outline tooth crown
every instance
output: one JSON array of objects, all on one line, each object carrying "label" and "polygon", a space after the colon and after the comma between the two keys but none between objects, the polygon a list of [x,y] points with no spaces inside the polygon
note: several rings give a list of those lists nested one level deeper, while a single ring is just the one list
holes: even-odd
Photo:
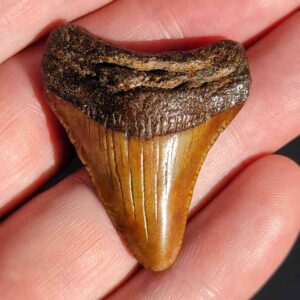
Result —
[{"label": "tooth crown", "polygon": [[85,30],[75,25],[64,25],[52,32],[49,38],[46,53],[43,60],[44,81],[47,87],[65,100],[69,101],[88,116],[105,127],[122,132],[129,136],[143,137],[148,139],[154,136],[173,133],[188,129],[205,122],[218,113],[232,107],[238,103],[245,101],[248,95],[250,80],[248,64],[243,47],[236,42],[226,40],[191,51],[166,53],[155,55],[137,53],[116,47],[94,36]]},{"label": "tooth crown", "polygon": [[131,52],[114,46],[96,37],[80,27],[72,25],[63,25],[50,34],[43,60],[43,76],[46,96],[49,104],[64,127],[80,158],[86,167],[96,187],[99,197],[121,237],[135,257],[147,268],[157,271],[162,271],[174,263],[181,247],[194,185],[202,164],[210,148],[220,133],[231,121],[242,107],[248,95],[251,81],[245,51],[238,43],[231,41],[223,41],[190,51],[166,53],[155,55]]},{"label": "tooth crown", "polygon": [[86,166],[94,182],[100,198],[118,231],[135,257],[146,267],[156,271],[164,270],[175,261],[181,246],[194,185],[200,168],[209,149],[221,129],[225,127],[241,108],[241,104],[215,116],[214,119],[203,124],[179,133],[155,137],[149,140],[136,137],[127,137],[124,133],[106,129],[101,125],[90,119],[69,103],[49,92],[48,95],[49,103],[66,129],[81,159]]}]

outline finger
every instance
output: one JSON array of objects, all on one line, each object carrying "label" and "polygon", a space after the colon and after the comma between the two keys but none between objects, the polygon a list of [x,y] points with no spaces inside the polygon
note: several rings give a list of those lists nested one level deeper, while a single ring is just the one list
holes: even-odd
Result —
[{"label": "finger", "polygon": [[300,224],[300,204],[298,200],[300,196],[300,191],[298,187],[300,180],[300,168],[287,159],[279,156],[270,156],[261,159],[251,165],[235,178],[233,182],[202,212],[193,219],[188,227],[183,248],[178,260],[173,267],[165,272],[158,274],[143,270],[108,299],[167,299],[249,299],[274,271],[286,255],[297,236]]},{"label": "finger", "polygon": [[[0,117],[1,121],[0,128],[0,166],[1,164],[0,174],[2,181],[0,188],[0,215],[7,211],[34,191],[60,167],[68,149],[64,149],[63,137],[57,130],[57,123],[53,122],[54,118],[43,99],[40,81],[39,69],[42,47],[36,46],[26,50],[5,62],[0,67],[0,82],[6,83],[0,86],[1,104]],[[146,28],[150,28],[153,21],[145,19],[144,23],[140,23],[141,14],[140,1],[117,1],[94,14],[83,19],[87,28],[111,39],[119,40],[131,38],[126,33],[133,25],[136,29],[138,24],[144,28],[140,33],[139,39],[143,41]],[[178,13],[178,20],[187,25],[190,21],[190,15],[195,11],[202,12],[202,6],[214,2],[200,1],[196,2],[197,6],[187,2],[186,9],[190,12],[180,16],[181,11],[178,7],[178,2],[159,7],[158,2],[148,1],[143,6],[144,11],[158,11],[153,17],[159,24],[162,17],[170,11]],[[251,14],[244,15],[243,22],[253,22],[253,26],[260,24],[260,30],[264,29],[268,22],[273,22],[274,19],[282,17],[287,13],[287,8],[292,9],[295,5],[293,1],[287,1],[284,9],[279,10],[281,1],[268,2],[259,12],[266,17],[255,20]],[[131,18],[137,22],[135,26],[124,16],[124,2],[131,8],[126,11],[136,11],[137,18]],[[106,18],[117,21],[124,31],[118,33],[112,30],[113,22],[108,22]],[[260,1],[244,1],[244,9],[252,10],[255,2],[259,5]],[[219,18],[213,18],[214,8],[206,9],[211,18],[211,27]],[[242,26],[245,30],[244,40],[250,36],[249,26]],[[190,26],[189,30],[206,25],[199,17],[199,26]],[[156,38],[161,29],[157,26],[151,34]],[[278,144],[285,143],[286,137],[278,136]],[[225,5],[222,9],[225,18],[228,9],[229,5]],[[195,31],[185,31],[186,36],[196,35]],[[277,13],[271,18],[267,16],[271,10]],[[226,35],[225,31],[219,31],[214,34]],[[228,15],[228,22],[234,19],[232,15]],[[267,130],[266,135],[275,134]],[[137,39],[137,35],[133,35],[132,40]],[[111,36],[107,35],[111,27]],[[18,89],[14,88],[17,81]],[[287,57],[281,57],[282,62]],[[295,95],[299,95],[298,89]],[[273,109],[269,109],[270,115]]]},{"label": "finger", "polygon": [[[41,46],[23,52],[12,59],[2,64],[0,68],[0,81],[4,83],[0,85],[1,104],[0,117],[1,121],[0,130],[0,161],[1,167],[0,172],[1,176],[0,197],[0,216],[15,206],[19,202],[26,197],[53,175],[63,164],[63,161],[71,154],[70,148],[66,141],[65,135],[58,122],[44,101],[40,77],[40,68]],[[16,89],[16,81],[19,85]]]},{"label": "finger", "polygon": [[203,200],[202,205],[213,195],[223,187],[230,178],[249,163],[258,157],[276,150],[300,133],[300,84],[299,80],[300,72],[300,42],[299,38],[300,30],[300,11],[291,17],[252,47],[248,51],[253,82],[250,92],[250,96],[244,107],[232,123],[219,138],[209,153],[204,164],[197,182],[194,194],[194,205],[199,205],[199,199]]},{"label": "finger", "polygon": [[71,176],[54,187],[33,199],[17,211],[0,226],[0,291],[1,299],[21,299],[25,300],[46,299],[96,299],[110,291],[113,287],[119,284],[136,266],[136,262],[127,251],[119,239],[107,215],[96,197],[86,172],[82,171]]},{"label": "finger", "polygon": [[[95,17],[85,18],[78,22],[81,24],[88,27],[96,33],[100,33],[102,37],[120,42],[148,41],[152,41],[152,43],[147,43],[145,49],[149,51],[153,46],[153,41],[199,37],[224,37],[244,42],[255,37],[299,7],[299,1],[295,0],[290,0],[283,2],[279,0],[266,1],[262,0],[247,0],[243,1],[229,0],[216,0],[212,1],[198,0],[175,1],[169,2],[158,0],[151,1],[143,0],[127,0],[115,2],[100,12],[94,13]],[[157,48],[153,48],[156,50],[166,50],[166,41]],[[97,31],[101,27],[101,32]],[[183,44],[179,42],[181,48]],[[113,24],[110,20],[114,20]]]},{"label": "finger", "polygon": [[77,0],[73,1],[59,0],[53,1],[43,0],[45,1],[35,0],[11,0],[7,1],[1,1],[0,6],[0,38],[1,42],[0,55],[0,63],[28,45],[29,44],[58,24],[64,21],[70,21],[88,13],[112,1],[113,0],[95,0],[81,1]]},{"label": "finger", "polygon": [[[136,267],[136,263],[119,238],[104,210],[97,198],[86,173],[81,171],[70,177],[26,204],[10,217],[0,228],[0,242],[2,246],[0,250],[0,288],[1,294],[4,299],[20,298],[25,299],[58,299],[63,293],[64,299],[95,299],[105,295],[125,280]],[[241,223],[243,212],[250,213],[243,224],[244,231],[239,233],[242,237],[250,227],[255,234],[257,230],[251,224],[266,214],[266,224],[274,225],[277,220],[287,220],[293,224],[295,215],[287,215],[291,212],[296,213],[296,201],[293,202],[295,190],[299,193],[297,186],[299,176],[294,165],[284,158],[276,158],[263,163],[263,170],[267,164],[267,169],[263,172],[257,172],[250,176],[248,170],[243,177],[257,188],[255,195],[250,195],[247,203],[241,200],[240,191],[234,186],[235,191],[234,198],[227,209],[223,210],[223,206],[213,209],[212,215],[220,214],[221,219],[224,210],[227,219],[218,221],[219,226],[223,224],[222,230],[228,226],[227,235],[232,234],[232,239],[238,241],[234,234],[239,231],[237,225],[226,225],[231,219]],[[207,225],[197,223],[196,228],[199,236],[203,236],[202,245],[212,245],[216,240],[207,240]],[[294,232],[293,225],[291,231],[284,232],[286,223],[279,223],[278,233],[281,229],[286,238],[286,243],[281,241],[282,248],[288,245]],[[195,230],[189,228],[184,245],[190,250],[190,240],[194,238],[192,234]],[[248,245],[244,240],[240,242],[246,249],[254,241],[250,240]],[[209,215],[204,218],[208,220],[218,219]],[[275,179],[269,178],[269,174],[274,175]],[[270,235],[262,235],[262,240]],[[233,217],[238,211],[242,211],[237,216]],[[245,182],[240,188],[247,187]],[[267,196],[268,189],[273,191]],[[222,204],[226,200],[217,200]],[[232,187],[227,194],[231,194]],[[270,222],[273,215],[274,221]],[[246,194],[247,190],[241,190]],[[219,248],[219,244],[213,246]]]}]

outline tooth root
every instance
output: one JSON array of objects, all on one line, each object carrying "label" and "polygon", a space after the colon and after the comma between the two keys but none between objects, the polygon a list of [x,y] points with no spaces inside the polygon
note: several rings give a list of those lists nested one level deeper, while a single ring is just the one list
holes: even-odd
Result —
[{"label": "tooth root", "polygon": [[124,133],[106,129],[101,125],[89,118],[69,103],[49,92],[47,96],[50,104],[67,131],[70,138],[74,144],[81,159],[85,163],[102,201],[113,223],[130,250],[145,267],[157,271],[165,270],[175,261],[181,246],[187,219],[188,210],[195,182],[204,159],[210,147],[219,134],[234,117],[243,105],[237,105],[230,109],[216,115],[210,120],[193,128],[172,134],[145,139],[137,137],[127,137]]}]

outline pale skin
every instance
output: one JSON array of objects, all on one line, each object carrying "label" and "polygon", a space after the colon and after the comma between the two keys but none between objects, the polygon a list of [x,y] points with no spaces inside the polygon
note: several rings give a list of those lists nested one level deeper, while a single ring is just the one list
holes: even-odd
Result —
[{"label": "pale skin", "polygon": [[[118,0],[102,8],[108,1],[95,0],[75,1],[6,0],[0,2],[0,166],[0,215],[6,217],[0,225],[0,299],[156,299],[248,299],[259,289],[279,266],[294,243],[300,228],[300,168],[287,158],[270,154],[300,133],[300,23],[299,0],[246,0],[242,1],[224,0],[207,1],[203,0],[168,1],[158,0]],[[70,159],[70,145],[60,125],[46,104],[41,85],[40,64],[44,41],[32,45],[33,41],[62,21],[70,21],[79,18],[76,22],[102,37],[133,48],[156,51],[198,46],[202,37],[219,36],[236,40],[247,45],[253,83],[249,100],[233,122],[220,137],[209,154],[197,182],[192,203],[192,217],[188,225],[182,251],[178,260],[172,268],[162,273],[155,273],[141,269],[120,240],[97,197],[86,171],[82,169],[41,194],[36,194],[38,188],[60,170]],[[17,206],[26,200],[24,206]],[[90,16],[82,16],[93,11]]]}]

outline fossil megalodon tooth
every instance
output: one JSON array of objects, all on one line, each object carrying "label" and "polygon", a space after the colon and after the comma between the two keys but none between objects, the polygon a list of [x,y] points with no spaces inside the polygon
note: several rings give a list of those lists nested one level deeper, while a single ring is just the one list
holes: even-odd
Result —
[{"label": "fossil megalodon tooth", "polygon": [[48,102],[65,128],[79,155],[94,182],[100,198],[117,230],[135,257],[147,268],[158,271],[166,269],[175,261],[181,246],[194,185],[202,164],[209,149],[219,134],[230,122],[241,108],[248,95],[250,83],[248,63],[243,47],[236,42],[226,40],[191,51],[163,53],[154,55],[132,52],[112,45],[91,34],[82,28],[74,25],[64,25],[51,32],[43,60],[43,78]]}]

